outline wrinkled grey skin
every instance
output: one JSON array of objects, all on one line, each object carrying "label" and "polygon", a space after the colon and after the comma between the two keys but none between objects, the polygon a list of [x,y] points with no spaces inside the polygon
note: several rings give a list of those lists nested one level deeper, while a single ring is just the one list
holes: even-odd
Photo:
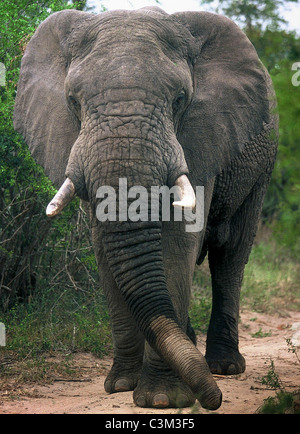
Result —
[{"label": "wrinkled grey skin", "polygon": [[[25,138],[37,162],[41,164],[58,188],[67,176],[73,181],[78,196],[90,202],[93,240],[101,280],[110,310],[114,347],[114,363],[105,383],[107,393],[134,390],[134,402],[141,407],[179,407],[192,405],[196,397],[205,408],[216,409],[221,405],[221,393],[210,373],[237,374],[245,370],[245,361],[238,349],[239,296],[244,267],[251,249],[264,196],[270,177],[276,153],[276,116],[272,114],[275,103],[269,77],[259,61],[253,46],[233,22],[226,18],[208,13],[178,13],[170,16],[157,8],[147,8],[136,11],[115,11],[96,15],[75,11],[65,11],[54,14],[41,25],[28,45],[23,59],[14,116],[15,127]],[[113,222],[101,223],[95,218],[96,190],[103,185],[118,186],[119,178],[127,178],[128,186],[141,185],[146,187],[167,185],[171,187],[179,176],[187,173],[193,186],[205,185],[205,229],[198,233],[186,233],[184,222]],[[213,306],[208,333],[205,358],[195,347],[195,336],[188,320],[188,309],[194,266],[202,262],[207,252],[212,276]]]}]

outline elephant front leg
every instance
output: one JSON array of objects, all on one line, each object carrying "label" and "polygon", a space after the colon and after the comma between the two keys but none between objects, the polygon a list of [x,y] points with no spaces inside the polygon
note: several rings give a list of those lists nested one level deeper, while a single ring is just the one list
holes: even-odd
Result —
[{"label": "elephant front leg", "polygon": [[246,253],[245,244],[241,245],[237,245],[232,236],[222,247],[209,247],[209,262],[212,280],[212,290],[213,296],[211,316],[207,336],[205,357],[212,373],[217,374],[230,375],[242,373],[245,369],[245,360],[239,351],[238,325],[239,317],[239,306],[240,292],[246,259],[245,254]]},{"label": "elephant front leg", "polygon": [[242,373],[245,369],[245,360],[239,351],[238,325],[239,315],[239,300],[244,264],[237,265],[234,258],[229,259],[228,254],[215,250],[209,254],[209,259],[212,275],[213,300],[211,317],[207,335],[206,350],[205,358],[213,374],[217,374],[230,375]]},{"label": "elephant front leg", "polygon": [[245,265],[248,260],[256,232],[265,190],[266,181],[263,177],[253,188],[251,192],[232,218],[227,229],[229,235],[227,240],[220,246],[216,247],[216,240],[209,247],[209,262],[212,278],[213,302],[211,318],[207,336],[206,359],[212,373],[227,375],[243,373],[245,369],[245,360],[239,351],[238,327],[239,315],[239,305],[240,293]]},{"label": "elephant front leg", "polygon": [[111,316],[113,340],[114,352],[114,356],[113,365],[105,381],[104,386],[106,393],[112,393],[130,391],[134,390],[137,385],[140,378],[143,361],[144,345],[144,338],[137,329],[130,316],[120,312],[120,314]]},{"label": "elephant front leg", "polygon": [[114,355],[114,359],[112,368],[105,381],[104,387],[107,393],[114,393],[134,390],[140,378],[144,351],[144,338],[142,334],[138,329],[134,320],[129,312],[126,304],[121,296],[120,292],[108,267],[105,266],[105,261],[102,261],[101,270],[102,283],[108,306],[112,331]]}]

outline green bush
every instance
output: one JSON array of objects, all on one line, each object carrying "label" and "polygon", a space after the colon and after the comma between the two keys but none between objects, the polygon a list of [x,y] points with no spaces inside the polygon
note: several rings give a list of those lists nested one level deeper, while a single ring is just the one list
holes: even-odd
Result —
[{"label": "green bush", "polygon": [[270,73],[275,89],[278,105],[278,112],[280,121],[279,128],[279,146],[277,158],[270,185],[265,199],[262,216],[264,223],[272,227],[274,235],[280,246],[288,247],[296,257],[300,251],[300,208],[299,204],[300,190],[300,180],[299,176],[300,166],[300,125],[298,121],[300,114],[300,86],[296,87],[292,85],[292,78],[295,71],[291,70],[293,64],[300,61],[300,37],[294,32],[289,32],[275,28],[268,28],[264,30],[255,27],[248,35],[255,47],[259,56]]},{"label": "green bush", "polygon": [[[67,0],[37,1],[20,0],[16,1],[2,0],[0,6],[0,61],[6,66],[6,79],[5,86],[0,87],[0,257],[0,309],[5,311],[16,303],[26,303],[30,301],[35,291],[47,282],[51,276],[59,275],[62,282],[71,280],[77,266],[81,273],[82,269],[94,272],[95,268],[85,215],[79,208],[79,200],[71,204],[60,219],[52,221],[45,216],[46,206],[55,193],[52,184],[32,158],[26,145],[21,137],[15,133],[13,126],[13,110],[21,59],[27,42],[41,21],[55,11],[72,7]],[[85,288],[91,285],[88,277]],[[76,261],[73,250],[77,250]],[[85,2],[80,2],[81,9]],[[78,237],[82,243],[80,247]]]},{"label": "green bush", "polygon": [[29,304],[16,303],[6,314],[0,314],[0,321],[6,324],[6,346],[5,351],[15,353],[20,361],[29,356],[35,358],[45,352],[59,351],[65,354],[77,351],[85,351],[92,352],[101,358],[111,347],[111,335],[106,304],[102,293],[96,289],[86,292],[78,288],[77,293],[71,285],[67,285],[63,288],[49,287],[47,282],[44,288],[40,288],[36,291]]}]

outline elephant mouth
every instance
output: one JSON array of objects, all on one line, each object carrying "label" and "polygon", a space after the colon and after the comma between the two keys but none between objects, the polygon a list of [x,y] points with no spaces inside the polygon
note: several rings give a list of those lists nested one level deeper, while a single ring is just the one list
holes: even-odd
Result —
[{"label": "elephant mouth", "polygon": [[[46,213],[48,217],[53,217],[61,213],[62,211],[75,196],[76,194],[76,189],[74,184],[68,176],[65,181],[56,194],[47,206]],[[177,194],[178,200],[175,200],[173,203],[174,208],[188,210],[192,210],[196,205],[196,198],[194,190],[187,176],[185,175],[180,175],[175,181],[174,185],[177,189]]]}]

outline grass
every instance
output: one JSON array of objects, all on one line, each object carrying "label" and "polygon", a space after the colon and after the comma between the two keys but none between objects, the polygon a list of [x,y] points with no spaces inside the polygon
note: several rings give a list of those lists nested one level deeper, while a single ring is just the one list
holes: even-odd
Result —
[{"label": "grass", "polygon": [[17,304],[5,314],[0,314],[0,321],[6,324],[6,347],[0,347],[0,397],[14,399],[24,394],[24,384],[50,383],[57,378],[77,379],[80,375],[80,368],[74,360],[77,352],[89,352],[101,358],[112,350],[111,331],[106,305],[101,290],[97,295],[92,291],[86,293],[65,287],[58,293],[57,289],[50,288],[42,293],[36,293],[29,304]]},{"label": "grass", "polygon": [[299,310],[300,306],[300,264],[290,253],[287,248],[281,248],[273,241],[263,242],[253,248],[249,261],[245,269],[243,284],[241,294],[241,304],[244,305],[257,312],[268,313],[273,313],[279,310]]},{"label": "grass", "polygon": [[20,358],[27,357],[29,353],[33,356],[48,351],[63,351],[67,353],[75,351],[91,351],[100,357],[107,353],[110,337],[110,332],[108,314],[102,294],[95,298],[88,300],[80,294],[75,294],[71,291],[63,291],[57,299],[57,294],[51,294],[50,290],[41,302],[37,295],[29,305],[16,305],[5,315],[0,316],[0,322],[6,323],[6,350],[11,351],[17,350]]},{"label": "grass", "polygon": [[267,332],[263,332],[262,329],[263,328],[258,328],[260,329],[256,332],[250,335],[255,338],[261,338],[268,337],[272,336],[272,332],[271,331]]},{"label": "grass", "polygon": [[209,268],[207,260],[205,260],[201,267],[197,267],[194,274],[192,289],[192,296],[189,313],[191,323],[196,332],[201,332],[205,333],[208,328],[212,304],[211,289],[211,284]]},{"label": "grass", "polygon": [[260,408],[259,413],[264,414],[300,414],[300,391],[292,393],[281,390],[277,392],[275,397],[269,397],[265,399],[262,407]]},{"label": "grass", "polygon": [[[265,398],[263,405],[259,408],[257,412],[261,414],[300,414],[300,389],[296,390],[292,392],[287,391],[280,377],[276,371],[275,364],[271,358],[269,370],[266,376],[262,377],[261,382],[262,384],[267,386],[272,389],[276,390],[276,396]],[[299,374],[300,372],[300,360],[297,352],[297,348],[291,343],[290,339],[286,339],[288,351],[294,353],[299,367]]]}]

